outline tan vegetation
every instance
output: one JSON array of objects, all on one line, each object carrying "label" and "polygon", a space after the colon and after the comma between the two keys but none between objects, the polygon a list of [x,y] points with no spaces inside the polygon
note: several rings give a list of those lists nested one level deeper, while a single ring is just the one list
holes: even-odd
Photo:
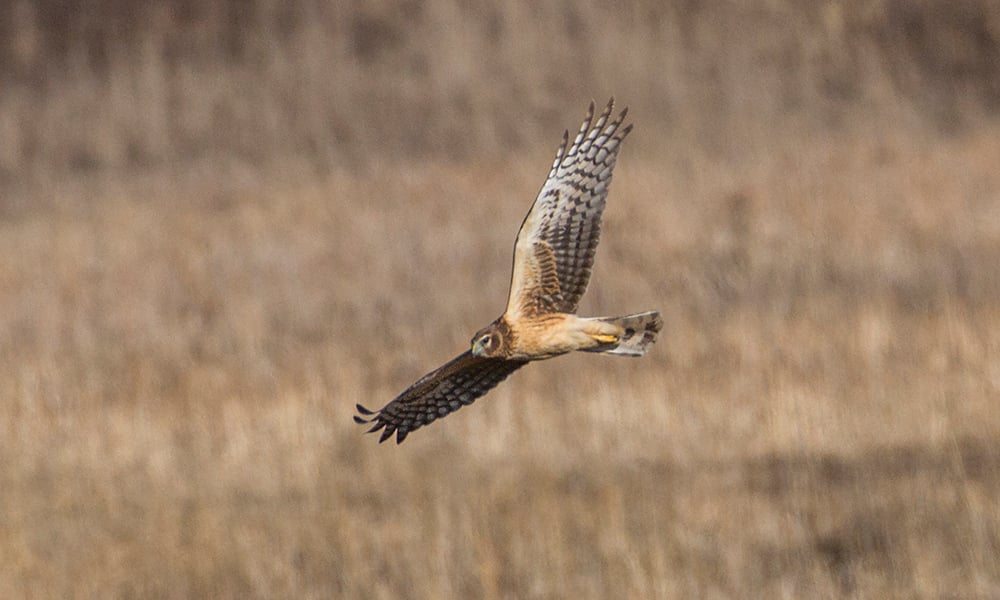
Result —
[{"label": "tan vegetation", "polygon": [[[240,21],[229,3],[97,4],[89,16],[22,1],[6,18],[0,109],[0,597],[686,598],[695,597],[998,597],[1000,590],[1000,125],[997,119],[997,10],[990,2],[865,2],[641,5],[613,12],[585,4],[564,12],[512,4],[494,11],[435,0],[399,14],[390,4],[352,8],[258,0]],[[379,445],[351,422],[354,402],[376,406],[467,345],[470,334],[502,311],[513,238],[564,128],[575,126],[589,99],[614,93],[631,107],[636,127],[620,158],[585,314],[611,314],[657,306],[667,325],[655,349],[640,361],[581,354],[529,366],[477,403],[395,445]]]}]

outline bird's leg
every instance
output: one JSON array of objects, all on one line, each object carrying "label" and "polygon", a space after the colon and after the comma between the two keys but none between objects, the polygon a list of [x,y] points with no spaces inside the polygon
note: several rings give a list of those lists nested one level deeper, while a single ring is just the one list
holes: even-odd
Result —
[{"label": "bird's leg", "polygon": [[620,338],[619,336],[611,334],[591,334],[591,338],[598,342],[602,344],[610,344],[619,342]]}]

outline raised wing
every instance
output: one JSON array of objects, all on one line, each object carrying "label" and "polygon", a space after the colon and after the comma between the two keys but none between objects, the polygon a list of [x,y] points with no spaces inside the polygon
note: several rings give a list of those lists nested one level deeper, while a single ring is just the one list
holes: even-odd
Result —
[{"label": "raised wing", "polygon": [[511,283],[506,314],[511,318],[548,312],[575,313],[588,284],[599,239],[601,219],[620,144],[632,129],[631,124],[622,127],[627,108],[609,123],[614,104],[613,97],[600,116],[594,121],[595,104],[591,102],[588,114],[571,145],[566,131],[547,179],[522,224],[515,243]]},{"label": "raised wing", "polygon": [[360,424],[375,423],[367,432],[383,430],[379,440],[384,443],[395,431],[397,444],[402,442],[410,432],[445,416],[478,399],[528,362],[476,357],[467,351],[423,377],[378,411],[372,411],[359,404],[355,406],[360,414],[353,418]]}]

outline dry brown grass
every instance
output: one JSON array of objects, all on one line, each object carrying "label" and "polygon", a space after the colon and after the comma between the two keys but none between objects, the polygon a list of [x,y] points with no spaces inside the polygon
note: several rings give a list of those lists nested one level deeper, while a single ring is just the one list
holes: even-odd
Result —
[{"label": "dry brown grass", "polygon": [[512,235],[545,168],[544,154],[492,167],[399,164],[392,172],[308,177],[294,165],[271,177],[236,170],[53,186],[48,208],[14,214],[0,234],[3,378],[1,595],[13,596],[266,597],[995,597],[1000,591],[1000,425],[996,404],[1000,393],[999,126],[974,136],[926,145],[919,139],[844,138],[791,146],[737,162],[661,160],[625,152],[612,195],[603,244],[585,309],[589,314],[658,307],[666,314],[666,335],[650,356],[638,361],[578,355],[529,367],[472,407],[413,435],[403,446],[378,445],[350,422],[355,401],[377,404],[462,347],[472,331],[502,309]]},{"label": "dry brown grass", "polygon": [[[1000,127],[997,121],[997,8],[991,2],[635,3],[617,12],[586,2],[554,11],[511,2],[496,10],[432,0],[408,16],[376,1],[345,10],[324,2],[58,3],[41,0],[0,15],[0,508],[0,597],[595,598],[998,598],[1000,589]],[[412,435],[403,446],[379,445],[350,420],[356,401],[375,407],[466,345],[470,334],[502,311],[513,237],[564,127],[572,127],[589,97],[613,92],[633,106],[636,126],[619,162],[585,314],[660,308],[667,324],[661,342],[641,361],[580,354],[529,366],[473,406]]]},{"label": "dry brown grass", "polygon": [[[617,93],[643,114],[647,129],[670,132],[671,145],[723,148],[735,141],[774,134],[774,127],[788,121],[838,127],[847,122],[917,121],[953,131],[975,127],[981,114],[1000,108],[1000,6],[992,0],[862,0],[735,2],[720,0],[703,2],[640,0],[613,5],[597,0],[566,3],[367,0],[356,4],[323,0],[161,0],[153,3],[116,0],[12,0],[0,19],[0,182],[50,177],[52,170],[90,171],[142,168],[199,157],[237,157],[255,164],[288,152],[311,157],[318,164],[372,165],[384,158],[498,156],[517,146],[536,148],[540,129],[579,111],[580,102]],[[655,134],[632,145],[655,143]]]}]

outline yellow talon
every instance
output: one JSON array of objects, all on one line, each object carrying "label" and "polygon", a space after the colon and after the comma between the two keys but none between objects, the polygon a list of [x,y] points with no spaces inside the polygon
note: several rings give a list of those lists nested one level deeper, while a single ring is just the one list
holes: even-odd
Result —
[{"label": "yellow talon", "polygon": [[592,336],[595,341],[608,344],[612,343],[616,343],[619,341],[619,337],[614,335],[606,334],[597,334]]}]

